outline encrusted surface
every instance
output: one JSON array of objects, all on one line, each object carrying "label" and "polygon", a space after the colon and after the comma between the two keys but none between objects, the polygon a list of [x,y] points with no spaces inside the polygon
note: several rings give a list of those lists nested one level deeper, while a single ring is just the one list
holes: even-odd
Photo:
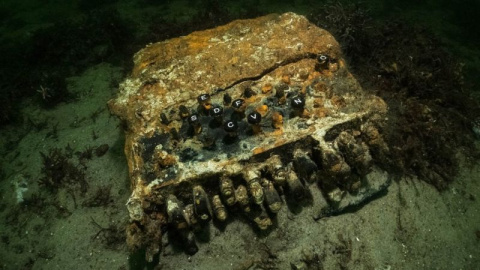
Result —
[{"label": "encrusted surface", "polygon": [[288,196],[299,200],[316,200],[309,190],[318,187],[329,203],[327,212],[334,212],[359,203],[385,187],[389,179],[374,166],[375,159],[380,158],[388,149],[381,137],[381,126],[387,107],[380,98],[366,94],[348,71],[340,52],[339,45],[329,33],[311,24],[303,16],[287,13],[282,15],[270,15],[251,20],[235,21],[224,26],[149,45],[134,56],[135,66],[131,76],[122,83],[119,96],[109,103],[111,110],[127,123],[125,152],[128,160],[133,193],[127,205],[132,222],[128,230],[129,245],[133,248],[146,246],[149,261],[159,250],[160,226],[169,224],[171,229],[178,232],[185,243],[187,253],[196,253],[194,230],[212,218],[222,222],[229,218],[229,213],[243,212],[258,228],[263,230],[272,226],[271,217],[280,210]]}]

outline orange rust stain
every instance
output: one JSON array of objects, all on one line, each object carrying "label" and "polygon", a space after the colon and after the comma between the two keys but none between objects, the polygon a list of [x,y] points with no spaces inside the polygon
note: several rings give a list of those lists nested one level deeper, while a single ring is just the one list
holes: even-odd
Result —
[{"label": "orange rust stain", "polygon": [[245,100],[246,104],[250,104],[253,103],[258,102],[260,101],[262,97],[257,95],[254,95],[249,98],[245,98]]},{"label": "orange rust stain", "polygon": [[304,109],[301,115],[302,118],[310,118],[311,114],[309,110],[308,109]]},{"label": "orange rust stain", "polygon": [[134,73],[138,74],[139,72],[149,66],[152,62],[148,61],[149,62],[142,62],[138,64],[135,68],[135,72]]},{"label": "orange rust stain", "polygon": [[188,47],[190,51],[191,52],[188,53],[193,55],[199,51],[206,48],[211,43],[207,42],[212,38],[212,35],[206,35],[204,34],[200,35],[196,34],[198,35],[189,35],[187,41]]},{"label": "orange rust stain", "polygon": [[268,106],[266,105],[262,105],[258,107],[257,106],[256,111],[261,114],[262,117],[266,115],[268,111]]},{"label": "orange rust stain", "polygon": [[278,112],[274,112],[272,116],[272,124],[274,128],[278,129],[282,127],[283,125],[283,116]]},{"label": "orange rust stain", "polygon": [[240,59],[238,56],[235,56],[231,58],[230,59],[228,62],[230,64],[234,65],[238,63]]},{"label": "orange rust stain", "polygon": [[255,155],[265,152],[263,151],[265,151],[267,150],[262,147],[257,147],[252,150],[254,156]]},{"label": "orange rust stain", "polygon": [[327,108],[323,107],[319,108],[314,110],[314,114],[319,118],[323,118],[328,116],[329,114],[329,110]]},{"label": "orange rust stain", "polygon": [[161,154],[157,154],[155,157],[155,159],[162,168],[169,167],[175,165],[177,162],[176,158],[172,155],[170,155],[162,156]]},{"label": "orange rust stain", "polygon": [[277,129],[275,129],[272,133],[271,131],[270,136],[281,136],[283,133],[283,128],[281,127]]},{"label": "orange rust stain", "polygon": [[319,108],[324,107],[324,102],[323,98],[315,98],[313,102],[314,109],[315,108]]},{"label": "orange rust stain", "polygon": [[327,91],[327,87],[324,83],[318,82],[320,83],[316,83],[313,88],[315,88],[313,89],[317,92],[325,92]]},{"label": "orange rust stain", "polygon": [[346,104],[345,100],[344,98],[340,96],[334,95],[331,99],[331,103],[338,108],[341,108],[345,106]]},{"label": "orange rust stain", "polygon": [[261,89],[263,94],[266,94],[271,92],[273,88],[271,84],[269,83],[265,84]]},{"label": "orange rust stain", "polygon": [[306,93],[306,87],[308,87],[304,84],[302,87],[301,91],[300,89],[300,94],[301,94],[305,95]]}]

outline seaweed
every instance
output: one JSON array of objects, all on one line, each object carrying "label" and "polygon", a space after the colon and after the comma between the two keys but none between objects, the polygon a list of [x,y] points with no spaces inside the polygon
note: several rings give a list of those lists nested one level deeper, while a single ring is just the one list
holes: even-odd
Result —
[{"label": "seaweed", "polygon": [[383,22],[376,21],[371,18],[369,11],[359,4],[343,4],[331,1],[315,11],[309,16],[311,21],[331,32],[339,42],[354,74],[366,90],[383,98],[389,107],[387,124],[381,128],[390,151],[387,159],[377,157],[378,163],[388,171],[401,175],[415,175],[443,191],[453,179],[458,171],[459,164],[455,156],[460,149],[469,157],[479,156],[475,151],[471,126],[472,120],[480,114],[480,105],[469,96],[463,79],[462,65],[457,58],[444,49],[443,43],[426,29],[411,25],[399,19]]},{"label": "seaweed", "polygon": [[93,153],[95,149],[95,147],[89,146],[88,147],[84,147],[86,148],[82,151],[78,151],[75,153],[77,156],[81,164],[82,162],[82,164],[87,160],[91,160],[93,156]]},{"label": "seaweed", "polygon": [[56,214],[57,213],[56,217],[59,218],[64,218],[68,217],[73,214],[72,213],[71,211],[62,205],[57,202],[58,201],[54,201],[50,204],[57,210]]},{"label": "seaweed", "polygon": [[92,130],[91,137],[92,135],[92,140],[97,140],[99,137],[97,133],[96,134],[95,130]]},{"label": "seaweed", "polygon": [[58,139],[58,128],[59,122],[56,123],[52,125],[52,130],[46,133],[45,138],[50,138],[56,140]]},{"label": "seaweed", "polygon": [[30,196],[24,199],[22,206],[24,206],[26,210],[27,209],[32,212],[43,216],[45,214],[45,210],[50,204],[49,200],[44,196],[38,193],[35,193]]},{"label": "seaweed", "polygon": [[324,259],[325,255],[323,254],[316,253],[303,250],[302,259],[301,261],[305,263],[307,267],[306,269],[315,269],[319,270],[324,269],[322,262]]},{"label": "seaweed", "polygon": [[91,216],[91,223],[99,229],[97,233],[93,237],[92,235],[92,240],[96,240],[99,239],[104,246],[109,249],[113,250],[117,250],[124,245],[126,241],[125,228],[125,224],[109,223],[111,224],[107,227],[102,226],[98,223]]},{"label": "seaweed", "polygon": [[72,162],[65,152],[58,148],[51,148],[47,154],[40,152],[43,164],[41,171],[43,175],[39,180],[39,184],[46,187],[49,191],[58,191],[59,188],[72,187],[78,187],[83,194],[87,191],[88,187],[85,172],[86,167],[80,168]]},{"label": "seaweed", "polygon": [[106,109],[106,107],[101,107],[99,108],[90,114],[90,117],[93,123],[96,123],[97,118],[99,117],[101,113],[103,113]]},{"label": "seaweed", "polygon": [[113,200],[111,192],[111,186],[102,186],[97,188],[93,195],[87,199],[82,203],[82,206],[89,207],[102,207],[107,206],[113,203]]},{"label": "seaweed", "polygon": [[95,148],[95,155],[98,157],[100,157],[106,154],[106,153],[109,149],[109,145],[107,144],[103,144]]},{"label": "seaweed", "polygon": [[345,239],[345,237],[342,233],[338,233],[337,236],[339,242],[334,244],[334,248],[332,252],[334,256],[338,257],[338,262],[340,269],[348,269],[348,264],[352,261],[352,257],[353,247],[352,240],[349,238]]},{"label": "seaweed", "polygon": [[28,118],[26,119],[29,125],[28,126],[30,127],[37,132],[38,132],[48,127],[49,121],[47,118],[43,118],[38,120],[35,120],[30,117],[26,117]]},{"label": "seaweed", "polygon": [[372,19],[369,15],[369,11],[364,6],[359,3],[355,3],[345,4],[338,1],[329,1],[315,10],[308,16],[310,21],[322,28],[326,29],[333,34],[341,46],[344,53],[353,61],[355,61],[357,57],[362,57],[362,53],[364,53],[371,42],[369,33],[372,27]]}]

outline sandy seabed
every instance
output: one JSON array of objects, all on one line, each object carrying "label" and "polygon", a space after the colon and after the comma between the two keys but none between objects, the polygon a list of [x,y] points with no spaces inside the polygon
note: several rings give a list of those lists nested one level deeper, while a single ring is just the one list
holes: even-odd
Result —
[{"label": "sandy seabed", "polygon": [[[314,204],[293,209],[285,206],[276,217],[274,228],[266,233],[257,232],[244,218],[230,218],[226,224],[211,223],[197,237],[200,252],[192,256],[187,255],[178,244],[169,244],[169,234],[164,236],[161,254],[156,265],[145,263],[142,254],[129,254],[124,241],[123,229],[129,218],[125,205],[130,193],[126,162],[123,152],[123,133],[119,120],[111,116],[105,103],[115,95],[116,88],[123,75],[121,70],[108,64],[100,64],[86,70],[81,76],[69,78],[69,90],[77,96],[76,101],[61,105],[52,110],[45,110],[25,100],[24,113],[26,118],[23,124],[1,130],[2,154],[0,159],[3,179],[0,183],[0,269],[402,269],[480,269],[480,165],[457,153],[463,165],[459,174],[446,191],[439,192],[433,187],[415,178],[392,179],[388,192],[353,211],[336,216],[315,220],[319,210]],[[80,153],[90,147],[94,148],[106,143],[110,147],[105,155],[82,160],[77,166],[84,169],[88,188],[82,193],[77,185],[61,187],[57,190],[50,191],[38,183],[42,176],[42,153],[48,153],[51,148],[70,149],[75,154],[70,159],[78,163]],[[99,206],[94,203],[102,191],[109,191],[108,196]],[[39,129],[32,127],[32,123],[46,122],[46,127]]]}]

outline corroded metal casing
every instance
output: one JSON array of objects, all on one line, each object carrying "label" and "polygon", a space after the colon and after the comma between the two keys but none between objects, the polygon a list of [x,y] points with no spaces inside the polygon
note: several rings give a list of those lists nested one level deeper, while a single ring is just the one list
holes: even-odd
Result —
[{"label": "corroded metal casing", "polygon": [[273,182],[270,181],[264,178],[262,180],[262,186],[264,190],[265,196],[265,201],[268,208],[272,213],[277,213],[281,208],[283,203],[273,183]]},{"label": "corroded metal casing", "polygon": [[[388,150],[381,137],[381,127],[387,108],[382,99],[366,93],[348,71],[338,43],[328,32],[310,23],[302,16],[290,12],[280,15],[273,14],[255,19],[234,21],[226,25],[149,45],[135,55],[133,72],[120,86],[119,96],[109,102],[110,110],[123,120],[126,133],[125,147],[131,182],[132,194],[127,203],[131,224],[128,230],[129,246],[134,247],[147,246],[147,254],[158,252],[158,245],[150,244],[160,239],[151,239],[145,236],[160,234],[151,232],[148,224],[174,222],[173,229],[181,230],[186,242],[191,242],[191,234],[186,232],[194,226],[205,226],[197,222],[214,218],[221,222],[226,219],[226,211],[244,213],[262,230],[273,225],[269,217],[279,211],[285,196],[294,196],[301,200],[312,183],[319,181],[319,186],[327,188],[323,194],[348,193],[349,179],[355,179],[355,191],[362,182],[357,180],[369,171],[373,163],[369,147],[374,146],[376,156]],[[181,208],[175,204],[187,206],[183,211],[185,218],[180,216]]]},{"label": "corroded metal casing", "polygon": [[216,217],[219,221],[224,221],[226,220],[228,216],[225,206],[221,200],[220,196],[218,195],[214,195],[212,199],[213,209],[214,212]]}]

